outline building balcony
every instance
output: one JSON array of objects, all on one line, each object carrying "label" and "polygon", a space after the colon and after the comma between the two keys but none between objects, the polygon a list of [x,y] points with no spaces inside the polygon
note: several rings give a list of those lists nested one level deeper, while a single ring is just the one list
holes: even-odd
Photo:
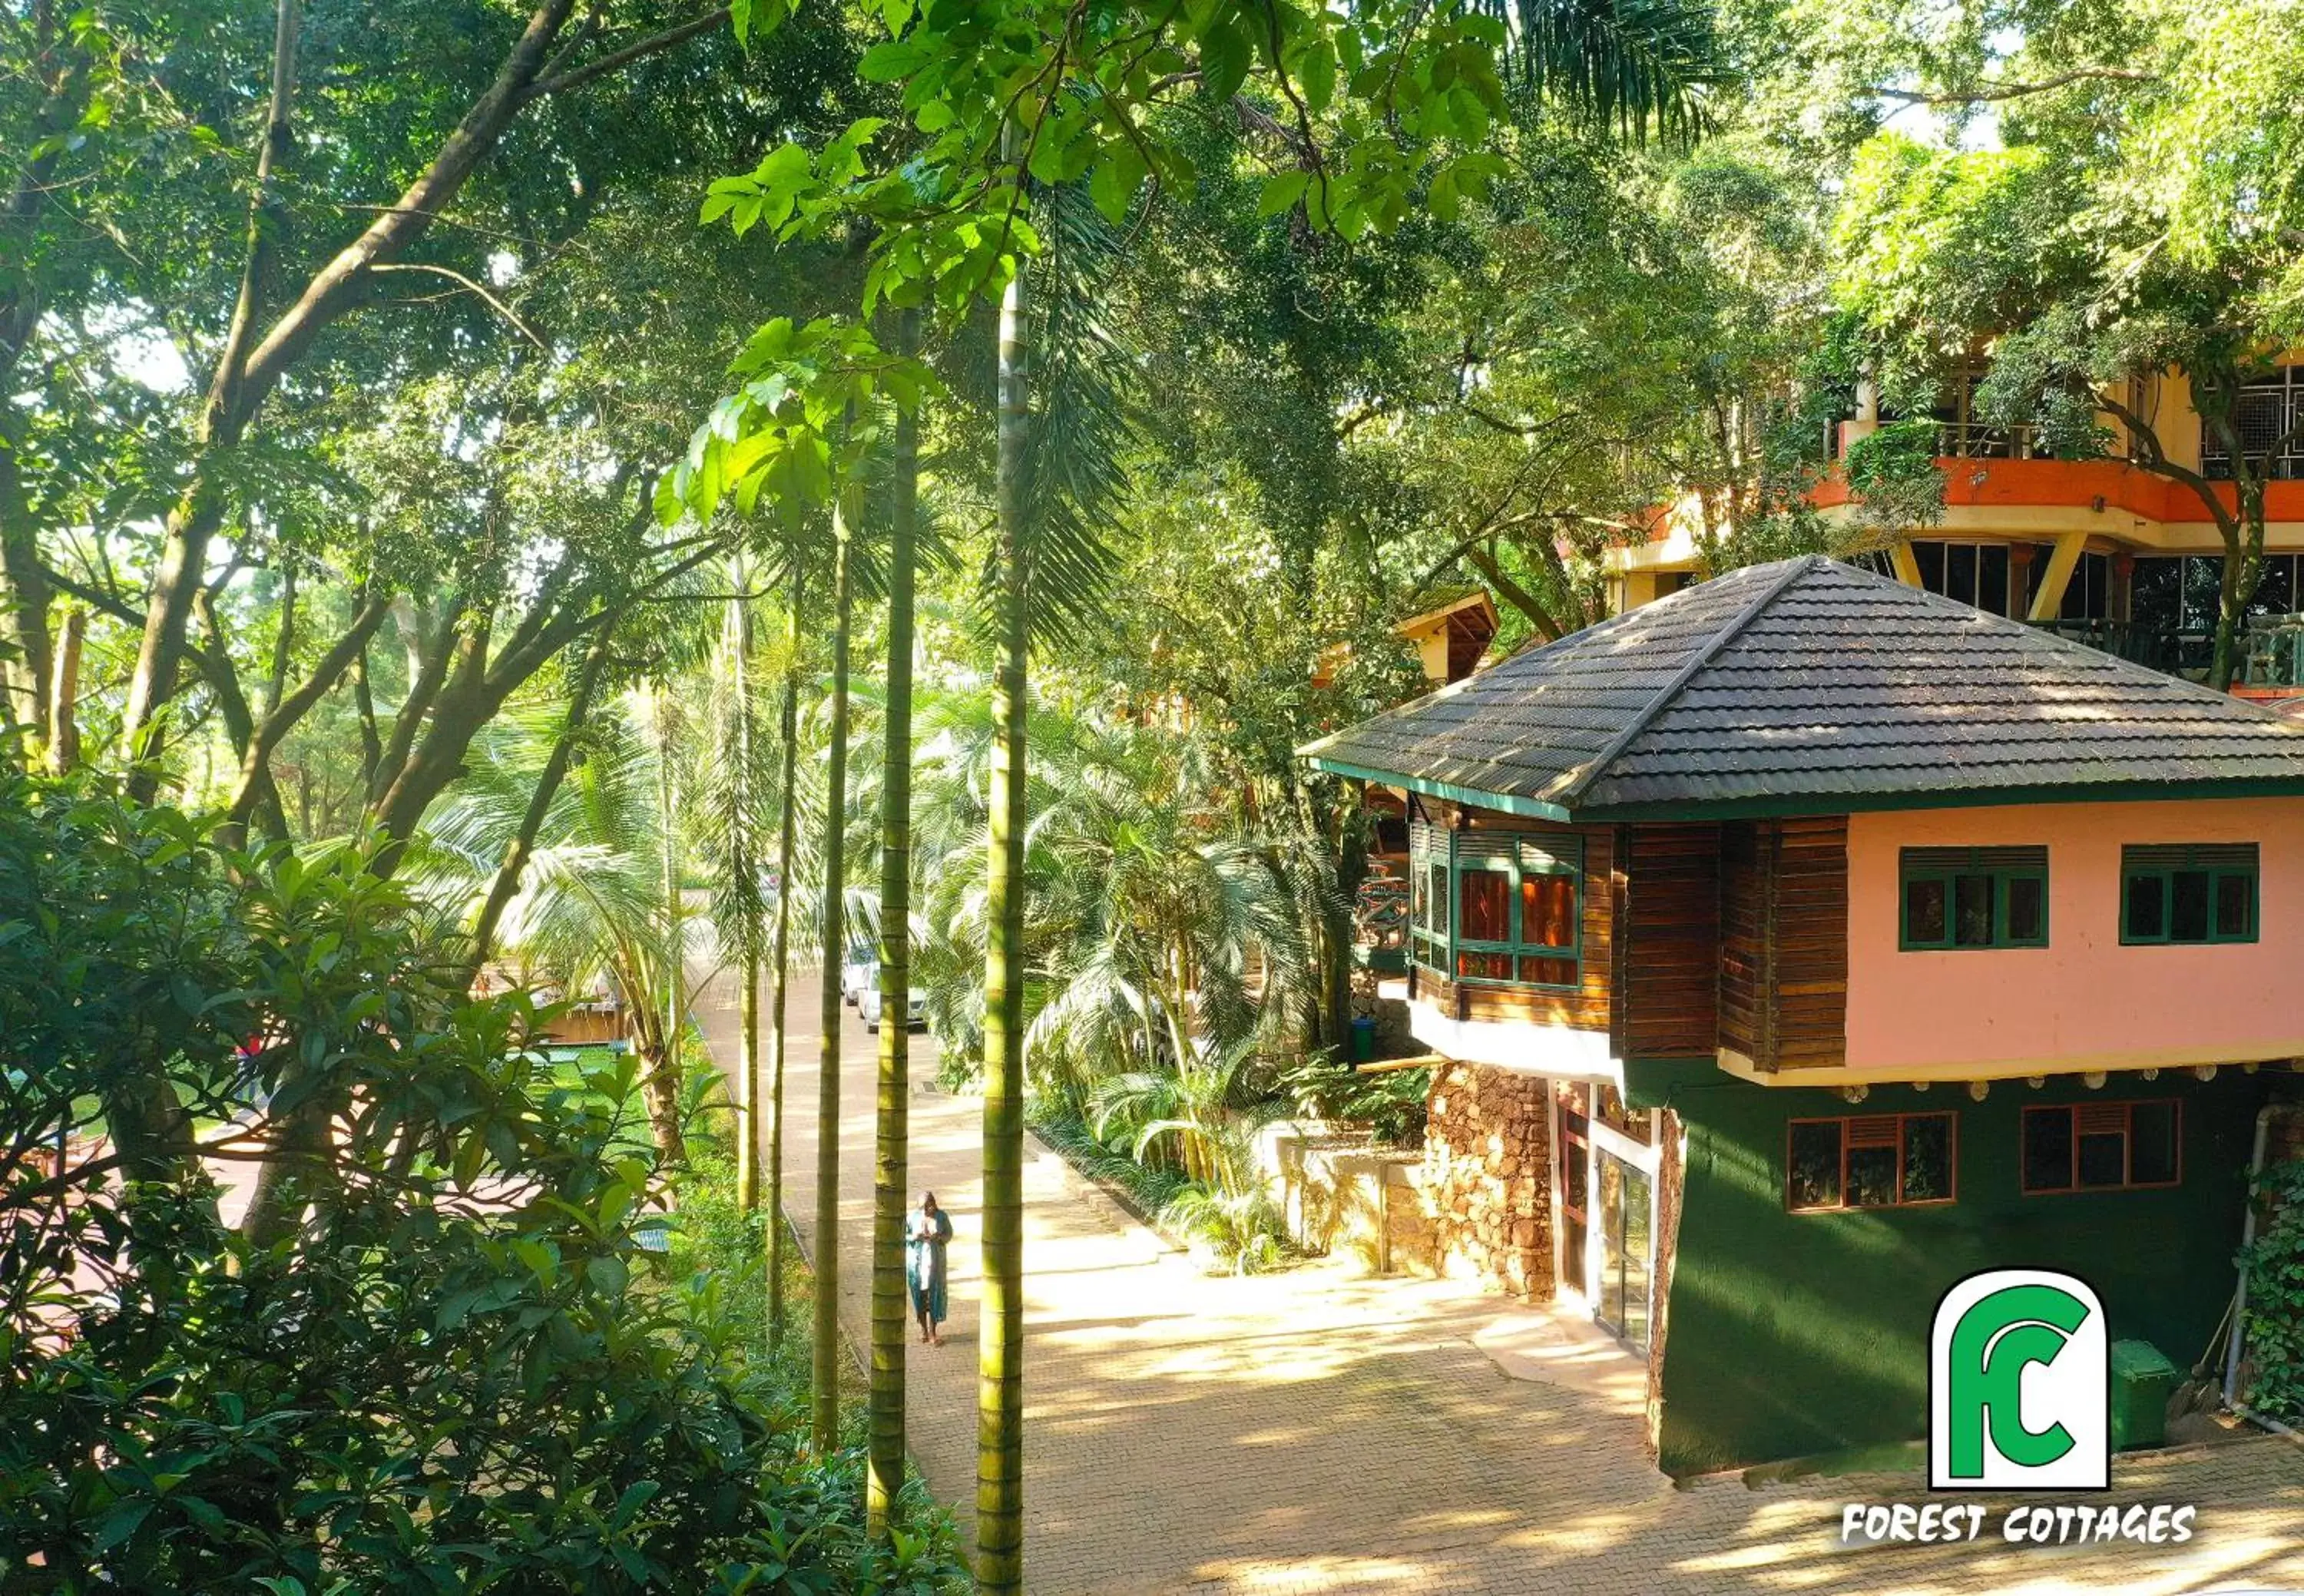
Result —
[{"label": "building balcony", "polygon": [[2122,621],[2081,619],[2035,622],[2039,629],[2170,675],[2196,675],[2207,669],[2213,649],[2213,635],[2181,632],[2171,627]]},{"label": "building balcony", "polygon": [[1973,421],[1939,423],[1936,452],[1939,463],[1970,460],[2025,460],[2049,458],[2039,443],[2037,429],[2028,426],[1999,427]]}]

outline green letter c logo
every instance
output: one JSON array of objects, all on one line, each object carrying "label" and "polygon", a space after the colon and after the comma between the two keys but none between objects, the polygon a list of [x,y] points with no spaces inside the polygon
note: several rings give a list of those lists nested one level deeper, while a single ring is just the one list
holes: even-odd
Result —
[{"label": "green letter c logo", "polygon": [[1951,1337],[1948,1361],[1949,1388],[1946,1416],[1950,1428],[1950,1469],[1953,1477],[1982,1479],[1986,1425],[1995,1451],[2012,1464],[2027,1468],[2043,1466],[2063,1457],[2076,1443],[2060,1422],[2037,1431],[2025,1428],[2020,1400],[2021,1374],[2026,1365],[2052,1363],[2088,1315],[2088,1306],[2063,1289],[2039,1283],[2005,1287],[1978,1301],[1962,1314]]}]

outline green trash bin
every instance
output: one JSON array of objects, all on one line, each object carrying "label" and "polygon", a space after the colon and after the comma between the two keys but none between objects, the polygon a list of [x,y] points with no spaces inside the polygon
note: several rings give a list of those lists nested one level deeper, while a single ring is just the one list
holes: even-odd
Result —
[{"label": "green trash bin", "polygon": [[2109,1349],[2111,1447],[2116,1451],[2164,1445],[2166,1409],[2179,1379],[2179,1371],[2153,1344],[2143,1340],[2113,1341]]}]

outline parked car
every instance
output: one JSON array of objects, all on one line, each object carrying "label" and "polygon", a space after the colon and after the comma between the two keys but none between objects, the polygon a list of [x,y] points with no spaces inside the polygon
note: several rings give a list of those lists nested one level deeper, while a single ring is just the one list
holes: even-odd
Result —
[{"label": "parked car", "polygon": [[876,951],[868,945],[851,947],[843,962],[840,977],[843,1002],[851,1006],[859,1005],[863,992],[877,989],[879,974],[879,964]]},{"label": "parked car", "polygon": [[[875,983],[866,989],[859,1001],[859,1011],[869,1031],[877,1033],[880,1028],[883,1013],[883,998],[876,979]],[[927,995],[923,988],[914,987],[909,990],[906,1021],[907,1030],[924,1027],[927,1022]]]}]

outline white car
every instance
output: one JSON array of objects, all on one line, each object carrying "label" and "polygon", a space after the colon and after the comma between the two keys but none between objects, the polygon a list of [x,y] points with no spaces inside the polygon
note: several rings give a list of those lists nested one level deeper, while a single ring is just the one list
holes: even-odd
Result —
[{"label": "white car", "polygon": [[[865,989],[858,1002],[859,1011],[868,1031],[876,1033],[879,1031],[883,1014],[883,997],[877,982]],[[923,988],[910,988],[906,1022],[907,1029],[925,1027],[927,1021],[926,1006],[927,995]]]},{"label": "white car", "polygon": [[876,951],[868,946],[851,948],[842,966],[840,979],[843,1001],[850,1006],[859,1006],[865,991],[876,989],[878,982],[879,964]]}]

